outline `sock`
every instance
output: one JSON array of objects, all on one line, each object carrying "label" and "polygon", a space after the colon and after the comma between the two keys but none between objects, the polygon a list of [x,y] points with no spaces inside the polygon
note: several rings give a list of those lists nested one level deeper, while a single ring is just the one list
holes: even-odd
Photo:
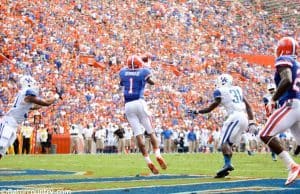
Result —
[{"label": "sock", "polygon": [[226,165],[231,165],[231,157],[228,155],[223,155],[224,159],[225,166]]},{"label": "sock", "polygon": [[150,159],[149,155],[145,156],[144,155],[145,161],[148,163],[146,164],[152,163],[151,159]]},{"label": "sock", "polygon": [[153,151],[156,157],[161,157],[160,150],[159,148],[154,148]]},{"label": "sock", "polygon": [[278,156],[282,159],[288,170],[289,169],[290,169],[291,164],[295,163],[293,159],[291,157],[287,151],[282,151]]}]

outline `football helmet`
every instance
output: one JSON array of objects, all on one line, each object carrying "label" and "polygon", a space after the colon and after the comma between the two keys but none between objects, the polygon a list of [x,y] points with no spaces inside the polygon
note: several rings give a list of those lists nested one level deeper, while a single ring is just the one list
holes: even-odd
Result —
[{"label": "football helmet", "polygon": [[23,90],[24,89],[31,89],[35,91],[36,92],[38,92],[39,88],[37,83],[35,79],[32,77],[28,75],[23,75],[25,76],[22,76],[20,80],[20,84]]},{"label": "football helmet", "polygon": [[276,57],[279,57],[283,55],[289,55],[296,56],[297,54],[297,49],[299,46],[299,45],[295,39],[291,37],[282,37],[284,38],[280,39],[277,45],[276,52]]},{"label": "football helmet", "polygon": [[227,74],[224,74],[220,75],[217,79],[216,87],[217,86],[219,87],[224,86],[231,86],[233,81],[233,79],[231,75]]},{"label": "football helmet", "polygon": [[143,62],[141,58],[139,56],[133,55],[127,58],[127,60],[126,65],[127,63],[128,68],[133,69],[137,69],[142,67],[143,66]]}]

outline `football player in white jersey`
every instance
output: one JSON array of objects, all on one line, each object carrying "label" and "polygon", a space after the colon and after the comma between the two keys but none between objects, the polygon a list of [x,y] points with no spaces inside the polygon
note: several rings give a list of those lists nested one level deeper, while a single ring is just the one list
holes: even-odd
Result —
[{"label": "football player in white jersey", "polygon": [[228,175],[230,171],[234,170],[234,169],[231,163],[232,154],[232,148],[233,144],[239,143],[241,138],[242,133],[248,129],[248,125],[255,125],[253,118],[253,113],[250,105],[246,99],[243,95],[242,89],[238,86],[232,85],[233,78],[228,74],[221,74],[217,79],[216,88],[213,94],[214,100],[208,107],[200,110],[190,110],[189,113],[200,114],[204,114],[210,112],[220,105],[224,107],[228,115],[226,120],[223,125],[221,131],[221,149],[223,154],[225,166],[221,170],[217,172],[215,178],[222,178]]},{"label": "football player in white jersey", "polygon": [[38,97],[39,88],[37,83],[33,77],[25,75],[21,77],[20,81],[21,89],[18,93],[10,110],[1,118],[0,123],[0,160],[4,156],[8,148],[12,145],[16,138],[16,133],[18,125],[27,119],[29,111],[33,109],[37,109],[42,106],[48,106],[56,102],[61,97],[62,93],[58,92],[53,97],[45,99]]}]

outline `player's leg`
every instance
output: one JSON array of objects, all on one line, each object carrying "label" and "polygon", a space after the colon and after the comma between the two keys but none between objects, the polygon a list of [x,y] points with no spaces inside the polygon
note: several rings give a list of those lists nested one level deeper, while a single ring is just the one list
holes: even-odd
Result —
[{"label": "player's leg", "polygon": [[224,167],[219,171],[215,177],[216,178],[220,178],[224,177],[228,175],[230,170],[231,171],[235,169],[234,168],[231,162],[231,159],[233,154],[232,149],[232,145],[236,143],[236,144],[239,143],[243,132],[246,130],[248,123],[246,115],[238,113],[239,114],[234,114],[229,116],[229,117],[225,122],[222,128],[221,135],[221,150],[223,154],[224,162]]},{"label": "player's leg", "polygon": [[150,140],[152,145],[153,151],[156,157],[157,162],[158,162],[163,170],[167,169],[167,165],[165,161],[161,155],[159,146],[157,138],[155,134],[154,129],[151,123],[150,117],[150,113],[148,111],[147,106],[145,101],[141,101],[142,106],[140,106],[139,113],[138,115],[142,125],[143,125],[145,129],[150,136]]},{"label": "player's leg", "polygon": [[11,123],[5,118],[3,118],[0,123],[0,159],[5,155],[7,150],[14,142],[16,138],[16,133],[13,127],[9,125]]},{"label": "player's leg", "polygon": [[287,151],[285,151],[278,138],[275,138],[276,135],[290,128],[291,129],[296,128],[295,123],[297,123],[298,118],[300,118],[300,110],[298,109],[294,109],[289,106],[284,105],[284,106],[274,112],[269,118],[266,124],[264,129],[260,132],[260,137],[263,142],[268,145],[271,150],[279,156],[279,157],[284,163],[289,171],[288,179],[287,180],[285,184],[287,185],[291,183],[297,178],[298,174],[300,171],[300,167],[295,162],[292,158]]},{"label": "player's leg", "polygon": [[143,135],[144,133],[141,126],[140,120],[138,116],[139,113],[138,110],[140,103],[137,102],[139,101],[132,101],[134,102],[126,103],[125,108],[125,112],[127,119],[129,123],[132,128],[135,138],[136,136],[137,145],[143,156],[149,168],[152,172],[154,174],[158,174],[159,172],[151,160],[145,146],[144,141]]},{"label": "player's leg", "polygon": [[294,138],[294,143],[292,144],[297,145],[293,147],[296,147],[294,151],[294,156],[297,156],[300,152],[300,122],[297,122],[297,124],[295,124],[295,129],[293,130],[291,130],[291,134],[292,134]]}]

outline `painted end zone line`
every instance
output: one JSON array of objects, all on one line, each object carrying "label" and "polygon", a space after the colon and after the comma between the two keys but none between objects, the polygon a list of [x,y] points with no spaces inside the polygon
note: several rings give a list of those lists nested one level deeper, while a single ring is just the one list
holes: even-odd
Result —
[{"label": "painted end zone line", "polygon": [[71,193],[83,193],[81,194],[90,193],[102,193],[109,194],[128,193],[132,194],[149,193],[161,194],[172,193],[218,193],[222,192],[227,193],[255,193],[259,192],[266,193],[281,193],[279,194],[285,193],[289,194],[294,193],[300,193],[300,181],[297,181],[293,184],[289,186],[284,186],[285,179],[257,179],[253,180],[241,180],[237,181],[215,182],[208,182],[196,184],[184,184],[168,186],[159,185],[155,186],[140,187],[128,188],[110,189],[102,190],[93,190],[85,191],[87,190],[78,191],[74,191]]},{"label": "painted end zone line", "polygon": [[142,176],[122,177],[113,177],[95,178],[91,178],[71,179],[54,179],[34,180],[28,180],[8,181],[0,181],[0,188],[6,186],[11,186],[18,185],[22,186],[31,185],[35,185],[54,184],[58,184],[58,183],[62,184],[67,183],[67,184],[78,183],[82,183],[103,182],[108,182],[129,181],[150,180],[176,179],[189,178],[201,178],[206,177],[208,176],[194,175],[154,175],[152,176]]}]

